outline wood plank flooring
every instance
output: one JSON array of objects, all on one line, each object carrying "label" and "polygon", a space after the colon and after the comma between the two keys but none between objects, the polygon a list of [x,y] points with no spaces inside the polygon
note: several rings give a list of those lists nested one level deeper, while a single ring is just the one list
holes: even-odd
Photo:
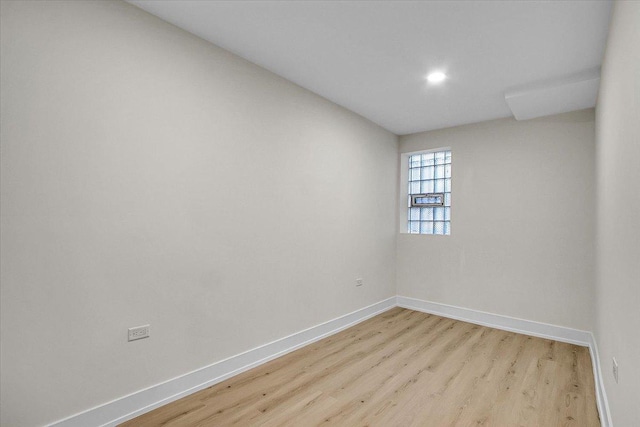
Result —
[{"label": "wood plank flooring", "polygon": [[124,423],[123,427],[178,426],[447,426],[599,426],[590,356],[587,348],[503,331],[400,308],[395,308],[355,326],[213,386]]}]

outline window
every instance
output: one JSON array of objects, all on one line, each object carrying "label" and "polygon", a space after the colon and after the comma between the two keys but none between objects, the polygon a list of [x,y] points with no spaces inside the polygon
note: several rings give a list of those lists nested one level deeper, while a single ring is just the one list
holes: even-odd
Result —
[{"label": "window", "polygon": [[408,163],[407,232],[414,234],[450,235],[451,197],[451,150],[441,150],[431,152],[415,153],[408,155]]}]

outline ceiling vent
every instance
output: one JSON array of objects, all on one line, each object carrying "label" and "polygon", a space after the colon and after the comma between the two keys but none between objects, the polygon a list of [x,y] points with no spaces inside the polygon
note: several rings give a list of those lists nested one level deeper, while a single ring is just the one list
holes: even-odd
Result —
[{"label": "ceiling vent", "polygon": [[505,99],[514,116],[518,120],[524,120],[594,107],[596,103],[600,79],[600,68],[595,68],[563,78],[543,81],[521,86],[508,91],[505,95]]}]

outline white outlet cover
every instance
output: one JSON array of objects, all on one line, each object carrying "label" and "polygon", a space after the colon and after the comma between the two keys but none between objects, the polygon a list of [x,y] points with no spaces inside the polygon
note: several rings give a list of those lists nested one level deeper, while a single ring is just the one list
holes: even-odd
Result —
[{"label": "white outlet cover", "polygon": [[148,338],[150,335],[150,325],[146,324],[148,325],[137,326],[139,327],[133,327],[128,329],[128,341],[133,341],[145,338]]}]

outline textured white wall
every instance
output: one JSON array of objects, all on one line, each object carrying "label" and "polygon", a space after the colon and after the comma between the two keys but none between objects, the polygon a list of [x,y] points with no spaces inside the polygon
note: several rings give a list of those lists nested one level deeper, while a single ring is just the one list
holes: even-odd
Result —
[{"label": "textured white wall", "polygon": [[[598,269],[596,291],[597,324],[595,332],[605,385],[614,426],[640,426],[640,368],[638,364],[640,360],[640,2],[620,1],[615,4],[602,72],[602,80],[597,108],[597,171],[598,199],[597,247]],[[617,359],[619,366],[619,384],[615,383],[611,369],[613,356]]]},{"label": "textured white wall", "polygon": [[442,236],[400,234],[398,240],[397,286],[399,295],[585,330],[591,330],[593,309],[594,239],[594,109],[520,122],[506,119],[405,136],[400,138],[400,153],[450,146],[452,151],[452,235]]},{"label": "textured white wall", "polygon": [[[123,2],[2,2],[1,108],[2,284],[2,426],[39,426],[171,378],[381,300],[395,294],[397,137],[366,120]],[[126,328],[150,322],[152,338],[127,344]],[[355,288],[355,278],[363,276],[366,286]]]}]

